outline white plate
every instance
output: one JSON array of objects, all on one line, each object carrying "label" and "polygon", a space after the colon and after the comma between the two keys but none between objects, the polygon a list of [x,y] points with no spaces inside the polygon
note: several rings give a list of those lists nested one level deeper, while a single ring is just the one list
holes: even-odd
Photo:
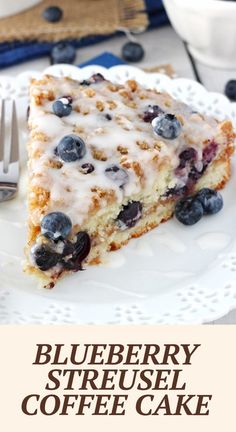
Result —
[{"label": "white plate", "polygon": [[[225,205],[221,213],[204,219],[194,227],[184,227],[175,220],[169,221],[139,239],[133,240],[120,251],[109,254],[107,263],[70,276],[62,281],[51,291],[39,289],[36,280],[22,273],[21,264],[26,233],[25,221],[26,217],[25,195],[26,185],[25,165],[26,159],[25,143],[27,139],[26,124],[27,92],[29,77],[40,75],[34,72],[28,72],[13,78],[5,77],[0,80],[0,97],[16,97],[20,123],[22,167],[20,192],[16,200],[0,205],[0,323],[97,323],[101,324],[110,323],[118,324],[123,323],[147,324],[156,323],[200,323],[220,317],[236,306],[236,207],[235,196],[236,174],[234,168],[231,179],[223,193]],[[175,97],[189,103],[201,112],[212,114],[220,118],[229,117],[235,122],[236,116],[236,105],[230,103],[223,95],[207,92],[201,85],[186,79],[171,80],[162,74],[148,74],[129,66],[117,66],[108,70],[97,66],[91,66],[81,69],[66,65],[58,65],[47,68],[47,72],[59,75],[68,75],[76,78],[83,79],[98,71],[112,80],[122,82],[128,78],[134,78],[146,86],[168,91]]]}]

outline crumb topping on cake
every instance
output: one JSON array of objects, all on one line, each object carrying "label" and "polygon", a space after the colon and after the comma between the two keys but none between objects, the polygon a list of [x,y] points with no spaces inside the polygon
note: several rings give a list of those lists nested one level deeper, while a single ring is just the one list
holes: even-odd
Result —
[{"label": "crumb topping on cake", "polygon": [[[30,152],[37,156],[30,161],[30,170],[33,174],[32,184],[36,187],[40,187],[50,192],[50,199],[47,211],[53,211],[55,207],[60,211],[66,211],[73,223],[83,224],[88,216],[94,196],[93,190],[95,186],[102,190],[113,190],[117,201],[121,203],[124,197],[139,193],[141,189],[150,187],[155,180],[159,164],[167,157],[173,169],[178,168],[179,160],[179,155],[186,147],[187,143],[186,139],[191,135],[191,147],[196,150],[196,165],[199,169],[202,158],[202,141],[209,142],[215,137],[218,125],[216,120],[207,118],[203,124],[202,116],[192,112],[189,107],[172,99],[167,95],[149,91],[139,87],[135,81],[128,81],[124,86],[114,85],[104,80],[92,82],[88,85],[82,85],[71,80],[64,80],[47,76],[44,80],[34,83],[31,92],[33,102],[31,106],[29,121],[33,143]],[[175,114],[181,122],[181,133],[176,139],[172,140],[165,139],[156,135],[151,124],[148,120],[148,110],[151,120],[155,114],[166,113]],[[85,153],[82,158],[68,163],[60,159],[56,153],[56,149],[61,138],[72,134],[78,135],[85,142]],[[118,175],[112,178],[106,175],[106,169],[113,165],[126,167],[127,181],[124,185],[120,185]],[[61,117],[56,115],[53,110],[53,104],[58,100],[62,103],[67,104],[67,97],[70,97],[72,110],[68,115]],[[170,188],[184,181],[184,174],[171,179]],[[93,165],[93,170],[85,175],[82,165]],[[36,213],[34,222],[38,224],[40,215]],[[122,156],[126,155],[125,164]],[[168,100],[168,110],[165,104]]]}]

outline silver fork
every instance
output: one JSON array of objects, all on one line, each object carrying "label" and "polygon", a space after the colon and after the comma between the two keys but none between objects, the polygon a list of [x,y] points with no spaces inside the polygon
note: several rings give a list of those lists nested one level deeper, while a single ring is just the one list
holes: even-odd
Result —
[{"label": "silver fork", "polygon": [[1,105],[0,137],[0,202],[6,201],[12,199],[16,195],[18,186],[19,174],[19,151],[18,130],[16,110],[15,101],[11,101],[7,104],[9,108],[10,118],[10,130],[9,141],[7,140],[6,133],[6,104],[5,100],[2,100]]}]

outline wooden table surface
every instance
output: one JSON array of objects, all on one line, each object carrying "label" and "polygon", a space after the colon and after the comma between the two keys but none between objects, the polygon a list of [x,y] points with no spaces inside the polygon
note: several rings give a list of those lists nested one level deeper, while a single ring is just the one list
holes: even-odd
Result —
[{"label": "wooden table surface", "polygon": [[[145,58],[142,62],[134,65],[144,68],[152,67],[161,64],[166,64],[171,63],[178,76],[194,79],[194,75],[183,45],[179,38],[172,28],[168,26],[141,34],[137,36],[137,40],[141,42],[145,50]],[[236,71],[232,71],[218,70],[198,64],[198,68],[202,81],[207,89],[211,91],[223,92],[225,84],[230,78],[236,78]],[[95,45],[78,50],[77,55],[76,63],[81,63],[87,61],[92,57],[96,56],[105,51],[109,51],[116,55],[120,56],[122,44],[126,41],[126,36],[121,36]],[[49,59],[46,57],[39,60],[32,61],[23,63],[23,64],[6,69],[0,72],[0,75],[9,75],[13,76],[21,72],[28,70],[42,70],[49,65]],[[219,320],[213,322],[213,324],[236,324],[236,309]]]}]

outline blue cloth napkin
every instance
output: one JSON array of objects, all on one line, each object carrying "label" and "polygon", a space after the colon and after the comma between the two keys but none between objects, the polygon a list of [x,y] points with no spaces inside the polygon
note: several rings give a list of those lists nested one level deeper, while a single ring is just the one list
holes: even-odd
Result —
[{"label": "blue cloth napkin", "polygon": [[[7,67],[29,60],[35,59],[49,55],[54,43],[31,41],[26,42],[16,41],[14,42],[6,43],[0,43],[0,69]],[[146,11],[148,15],[149,23],[149,28],[159,27],[168,23],[169,22],[161,0],[145,0],[146,4]],[[111,36],[90,36],[76,40],[72,40],[71,42],[76,48],[80,48],[106,40],[115,35],[109,35]]]},{"label": "blue cloth napkin", "polygon": [[94,57],[88,61],[80,64],[78,66],[82,67],[92,65],[97,65],[109,68],[113,66],[125,64],[125,62],[120,58],[116,56],[109,52],[105,52],[100,55],[95,57]]}]

